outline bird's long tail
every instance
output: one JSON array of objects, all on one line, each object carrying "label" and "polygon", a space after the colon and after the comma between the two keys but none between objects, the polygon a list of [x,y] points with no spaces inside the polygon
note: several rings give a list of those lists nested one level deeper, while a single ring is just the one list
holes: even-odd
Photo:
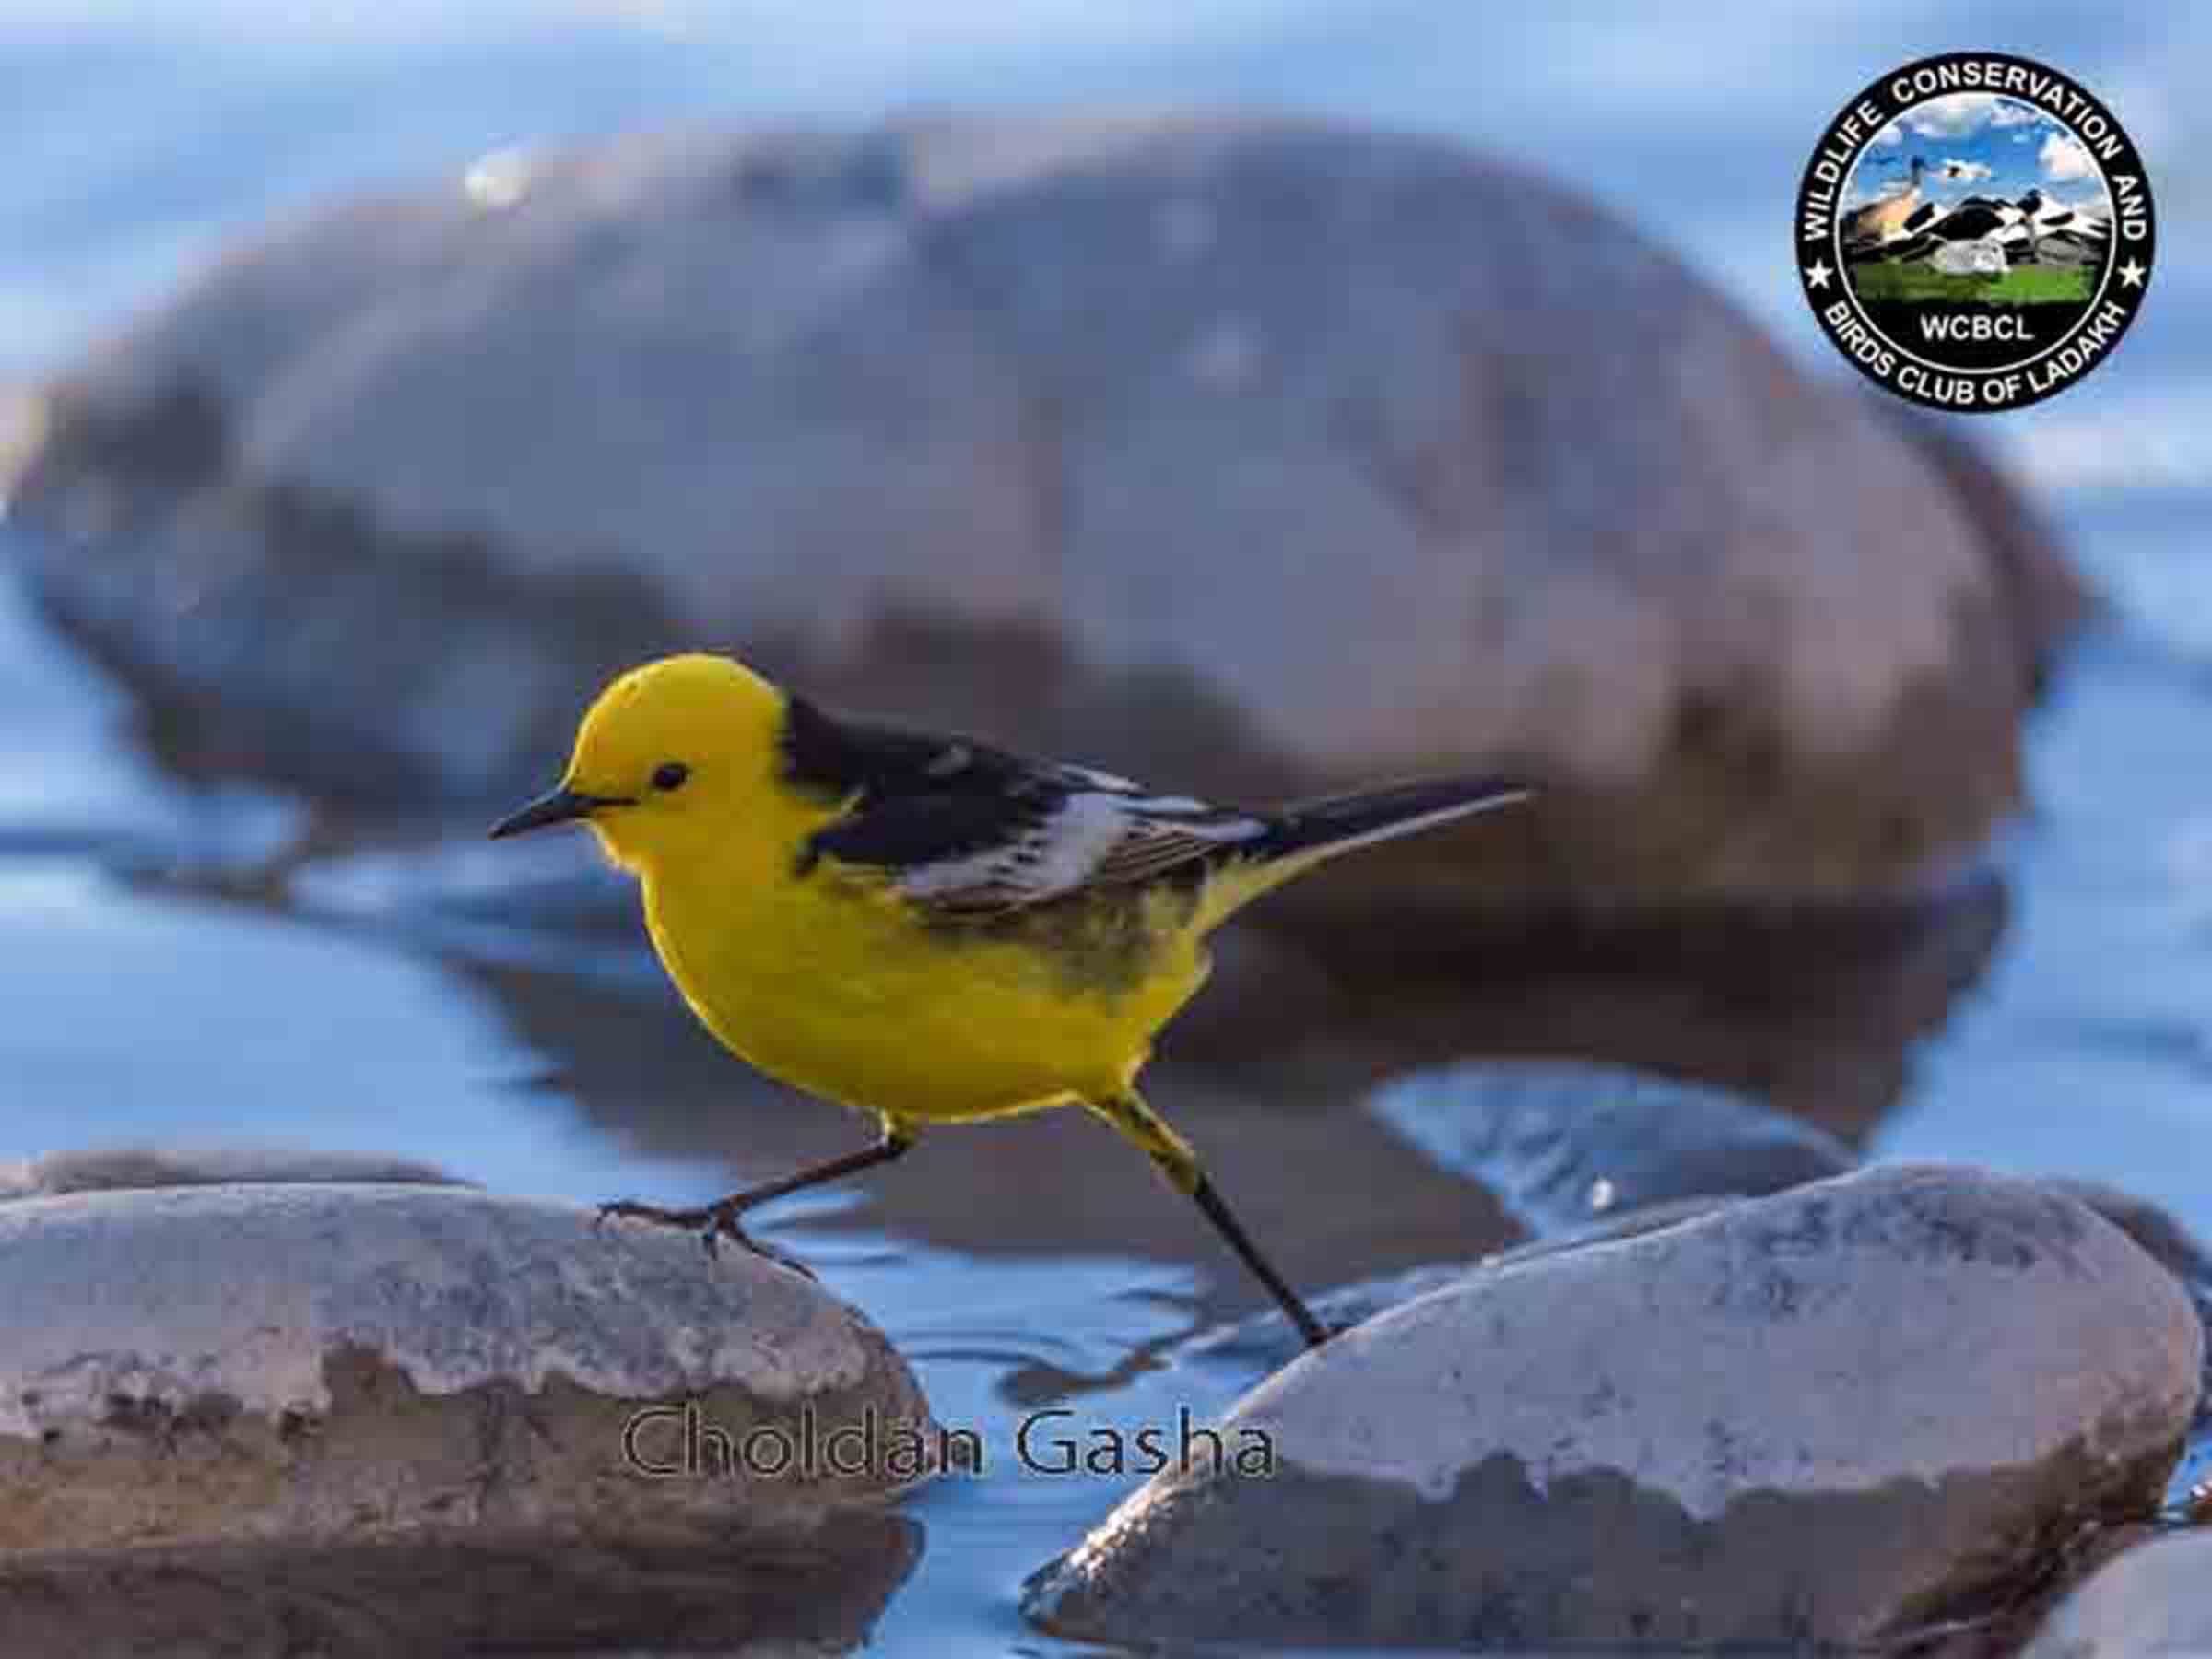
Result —
[{"label": "bird's long tail", "polygon": [[1285,807],[1274,815],[1270,832],[1241,846],[1237,872],[1222,888],[1218,913],[1223,915],[1321,863],[1355,849],[1430,830],[1471,816],[1524,801],[1535,793],[1528,785],[1494,778],[1459,778],[1414,782],[1333,796]]}]

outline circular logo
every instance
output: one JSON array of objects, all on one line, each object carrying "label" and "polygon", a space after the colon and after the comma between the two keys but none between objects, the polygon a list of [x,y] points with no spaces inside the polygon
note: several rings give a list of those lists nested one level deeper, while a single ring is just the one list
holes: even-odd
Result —
[{"label": "circular logo", "polygon": [[2132,322],[2147,290],[2156,241],[2150,183],[2136,147],[2112,112],[2067,76],[2031,60],[1993,53],[1958,53],[1921,60],[1882,76],[1852,100],[1829,125],[1805,174],[1796,206],[1796,257],[1806,297],[1832,343],[1868,378],[1917,404],[1965,413],[2019,408],[2057,394],[2103,361]]}]

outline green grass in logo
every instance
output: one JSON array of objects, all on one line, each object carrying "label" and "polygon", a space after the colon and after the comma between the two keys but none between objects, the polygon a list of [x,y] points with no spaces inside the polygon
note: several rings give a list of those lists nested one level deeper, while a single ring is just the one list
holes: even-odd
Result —
[{"label": "green grass in logo", "polygon": [[2097,272],[2089,267],[2017,267],[1997,275],[1946,274],[1917,261],[1880,261],[1856,265],[1850,276],[1854,291],[1865,301],[1924,301],[1974,302],[1994,305],[2086,304],[2093,295]]}]

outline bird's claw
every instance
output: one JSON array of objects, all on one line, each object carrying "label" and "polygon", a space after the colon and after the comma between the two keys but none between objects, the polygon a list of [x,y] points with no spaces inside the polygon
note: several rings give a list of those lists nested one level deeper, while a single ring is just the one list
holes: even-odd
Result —
[{"label": "bird's claw", "polygon": [[702,1241],[709,1257],[719,1259],[719,1239],[726,1237],[742,1248],[773,1264],[795,1272],[810,1280],[817,1279],[813,1270],[796,1257],[756,1239],[745,1230],[738,1219],[738,1211],[713,1212],[712,1222],[702,1231]]},{"label": "bird's claw", "polygon": [[747,1251],[811,1279],[817,1277],[811,1269],[793,1256],[754,1239],[741,1225],[741,1209],[735,1206],[712,1206],[696,1209],[672,1210],[623,1199],[601,1205],[594,1219],[595,1230],[610,1219],[632,1219],[696,1232],[709,1259],[720,1260],[720,1241],[725,1237]]}]

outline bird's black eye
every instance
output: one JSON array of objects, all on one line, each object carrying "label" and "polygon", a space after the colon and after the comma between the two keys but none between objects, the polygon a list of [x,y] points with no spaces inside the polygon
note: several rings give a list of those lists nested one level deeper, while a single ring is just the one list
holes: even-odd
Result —
[{"label": "bird's black eye", "polygon": [[689,777],[689,769],[685,763],[670,760],[660,765],[653,773],[651,781],[654,789],[662,791],[673,791],[682,786]]}]

